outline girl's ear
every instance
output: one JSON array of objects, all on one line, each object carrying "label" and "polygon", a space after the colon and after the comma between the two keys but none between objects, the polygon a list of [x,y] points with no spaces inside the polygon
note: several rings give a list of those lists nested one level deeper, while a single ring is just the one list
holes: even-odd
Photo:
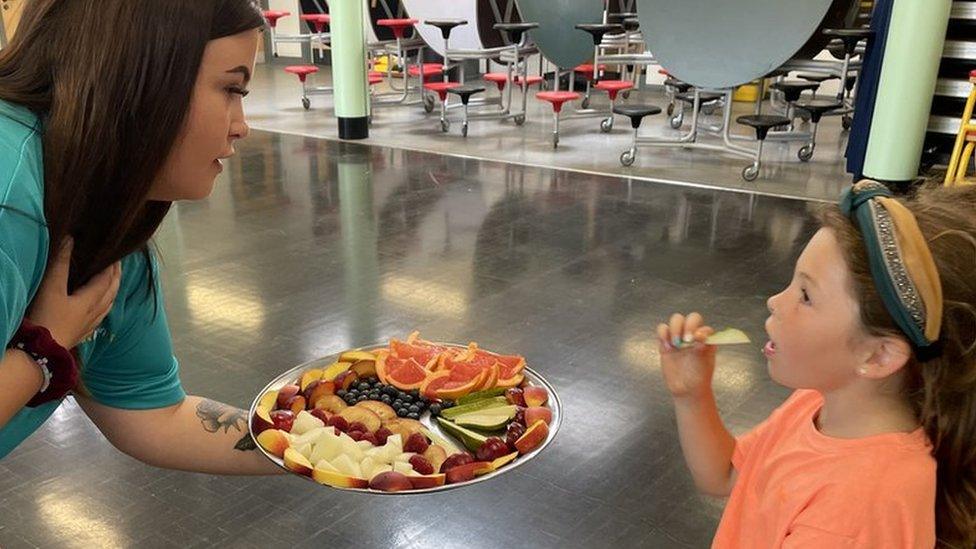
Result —
[{"label": "girl's ear", "polygon": [[857,373],[861,377],[869,379],[884,379],[901,370],[908,362],[912,353],[910,344],[903,338],[895,336],[882,336],[874,338],[874,349],[872,354],[864,364],[860,366]]}]

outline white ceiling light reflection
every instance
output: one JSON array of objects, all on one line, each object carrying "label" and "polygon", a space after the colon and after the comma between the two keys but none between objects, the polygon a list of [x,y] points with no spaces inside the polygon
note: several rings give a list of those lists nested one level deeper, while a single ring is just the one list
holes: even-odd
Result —
[{"label": "white ceiling light reflection", "polygon": [[411,310],[422,311],[437,311],[441,314],[448,315],[464,315],[468,310],[467,296],[456,287],[418,278],[402,276],[392,276],[383,281],[381,291],[383,298],[395,304]]},{"label": "white ceiling light reflection", "polygon": [[200,324],[213,324],[224,328],[248,332],[257,332],[263,327],[266,317],[264,304],[253,291],[238,284],[227,286],[227,278],[222,276],[219,281],[211,281],[209,277],[190,273],[186,287],[186,293],[189,311],[194,322]]},{"label": "white ceiling light reflection", "polygon": [[98,508],[83,500],[80,496],[61,491],[40,496],[37,502],[37,509],[45,524],[58,526],[53,530],[67,543],[77,543],[82,540],[97,540],[99,548],[121,548],[127,545],[122,541],[123,537],[110,523],[106,521],[106,517],[98,512]]}]

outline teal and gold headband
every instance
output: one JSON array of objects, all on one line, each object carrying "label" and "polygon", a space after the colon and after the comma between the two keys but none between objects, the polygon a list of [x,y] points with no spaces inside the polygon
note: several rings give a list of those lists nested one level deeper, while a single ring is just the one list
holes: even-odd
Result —
[{"label": "teal and gold headband", "polygon": [[893,198],[890,190],[880,183],[870,180],[862,180],[843,193],[840,203],[841,212],[859,226],[866,247],[872,278],[887,310],[900,328],[917,348],[924,349],[930,347],[939,339],[943,308],[942,289],[939,274],[926,241],[913,214],[902,204]]}]

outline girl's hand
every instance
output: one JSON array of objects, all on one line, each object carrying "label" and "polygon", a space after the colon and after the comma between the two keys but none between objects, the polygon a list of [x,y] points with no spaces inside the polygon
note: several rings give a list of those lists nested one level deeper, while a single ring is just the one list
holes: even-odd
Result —
[{"label": "girl's hand", "polygon": [[662,371],[669,390],[675,399],[698,398],[709,394],[715,365],[715,347],[704,344],[705,339],[715,331],[711,328],[705,325],[702,316],[697,313],[691,313],[686,317],[679,314],[672,315],[669,323],[658,325],[659,347]]},{"label": "girl's hand", "polygon": [[76,290],[73,295],[68,295],[67,290],[69,269],[74,240],[68,237],[56,258],[49,267],[28,312],[27,319],[33,323],[48,329],[56,342],[68,350],[75,347],[96,329],[111,309],[121,280],[121,263],[115,263],[94,277],[84,286]]}]

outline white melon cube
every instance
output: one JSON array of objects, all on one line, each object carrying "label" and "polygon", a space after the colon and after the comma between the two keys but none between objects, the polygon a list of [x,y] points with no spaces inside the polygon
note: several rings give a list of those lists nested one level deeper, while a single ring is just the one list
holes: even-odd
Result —
[{"label": "white melon cube", "polygon": [[403,462],[395,462],[393,465],[393,470],[407,475],[416,474],[411,464]]},{"label": "white melon cube", "polygon": [[292,426],[291,433],[297,435],[301,435],[313,429],[324,427],[324,423],[320,420],[303,409],[297,415]]}]

